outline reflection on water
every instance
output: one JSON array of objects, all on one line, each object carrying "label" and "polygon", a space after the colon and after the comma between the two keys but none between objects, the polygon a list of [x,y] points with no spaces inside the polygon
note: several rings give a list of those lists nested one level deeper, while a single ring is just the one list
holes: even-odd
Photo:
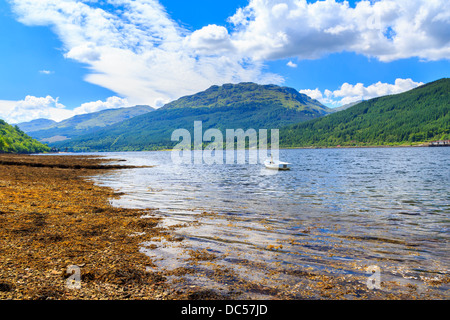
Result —
[{"label": "reflection on water", "polygon": [[[170,269],[195,266],[203,276],[184,275],[184,281],[220,290],[236,284],[236,280],[227,283],[212,276],[211,266],[232,269],[234,276],[278,291],[292,289],[298,281],[298,272],[308,270],[330,274],[366,276],[366,266],[377,265],[382,269],[382,281],[396,283],[407,281],[418,292],[433,292],[438,297],[449,298],[448,285],[428,286],[433,281],[445,282],[449,275],[450,148],[367,148],[363,149],[314,149],[280,150],[280,159],[292,163],[292,170],[270,175],[261,165],[245,164],[224,165],[173,164],[169,152],[108,153],[107,157],[127,160],[126,164],[139,165],[155,165],[155,167],[123,170],[96,177],[98,183],[112,187],[127,194],[120,199],[112,201],[114,205],[135,208],[155,208],[158,215],[164,218],[163,227],[177,226],[173,231],[184,240],[174,244],[157,239],[143,251],[154,257],[161,268]],[[243,297],[272,297],[272,290],[244,292]],[[200,255],[201,259],[193,261],[192,255]]]}]

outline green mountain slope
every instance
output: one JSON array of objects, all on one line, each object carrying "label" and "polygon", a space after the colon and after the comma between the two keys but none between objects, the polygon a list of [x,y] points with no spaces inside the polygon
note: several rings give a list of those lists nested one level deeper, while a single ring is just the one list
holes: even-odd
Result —
[{"label": "green mountain slope", "polygon": [[267,104],[273,106],[280,103],[284,108],[296,110],[314,110],[322,113],[326,107],[316,100],[312,99],[306,95],[300,93],[293,88],[285,87],[281,87],[274,85],[260,85],[253,83],[241,83],[239,84],[225,84],[222,86],[215,85],[204,91],[190,96],[186,96],[179,99],[164,106],[163,109],[192,108],[212,108],[232,106],[236,108],[245,107],[250,105]]},{"label": "green mountain slope", "polygon": [[[153,111],[154,109],[148,106],[137,106],[133,107],[103,110],[98,112],[86,114],[78,115],[60,122],[52,124],[40,130],[26,131],[31,136],[43,142],[49,142],[49,143],[60,140],[65,140],[86,134],[91,134],[97,130],[122,121]],[[25,123],[25,129],[27,129],[30,125],[30,123]],[[24,124],[19,124],[19,127],[23,126]]]},{"label": "green mountain slope", "polygon": [[280,142],[283,147],[291,147],[322,146],[387,145],[416,144],[429,141],[450,138],[450,79],[446,78],[422,86],[401,94],[381,97],[360,103],[343,111],[331,114],[325,117],[307,122],[292,125],[280,131]]},{"label": "green mountain slope", "polygon": [[51,148],[33,139],[27,135],[16,126],[12,126],[8,124],[4,121],[0,119],[0,153],[34,153],[49,152]]},{"label": "green mountain slope", "polygon": [[202,121],[203,129],[214,128],[221,130],[241,128],[245,130],[252,128],[257,130],[261,128],[269,129],[274,128],[280,128],[287,125],[316,118],[328,114],[329,109],[318,102],[299,92],[294,89],[272,85],[259,85],[252,83],[242,83],[238,84],[228,84],[221,86],[213,86],[205,91],[178,99],[153,112],[145,114],[98,131],[91,135],[86,135],[54,145],[62,148],[68,148],[75,151],[115,151],[148,150],[172,147],[176,142],[171,141],[172,132],[176,129],[186,129],[193,132],[194,121]]}]

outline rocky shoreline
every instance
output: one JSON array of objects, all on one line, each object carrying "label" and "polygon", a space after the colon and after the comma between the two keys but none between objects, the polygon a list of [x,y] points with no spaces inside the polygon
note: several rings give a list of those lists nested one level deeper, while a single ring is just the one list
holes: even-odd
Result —
[{"label": "rocky shoreline", "polygon": [[[166,236],[158,226],[159,219],[153,216],[151,210],[138,210],[117,208],[110,206],[109,199],[120,196],[114,190],[94,185],[87,177],[109,170],[126,170],[127,166],[107,166],[104,159],[81,156],[72,156],[69,162],[67,157],[55,156],[4,155],[0,156],[0,259],[0,299],[27,300],[56,299],[153,299],[176,298],[166,283],[166,278],[159,272],[153,270],[154,266],[150,258],[139,251],[139,244],[155,236]],[[70,285],[70,281],[77,281],[81,286],[77,289]],[[73,273],[74,265],[78,272]]]}]

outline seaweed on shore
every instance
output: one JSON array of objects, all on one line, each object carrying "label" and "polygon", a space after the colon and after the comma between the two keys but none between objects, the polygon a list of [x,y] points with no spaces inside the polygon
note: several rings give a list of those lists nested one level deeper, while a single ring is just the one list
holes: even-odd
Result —
[{"label": "seaweed on shore", "polygon": [[[160,233],[158,226],[159,219],[151,216],[151,210],[136,210],[111,207],[109,200],[118,196],[113,189],[98,186],[84,177],[101,173],[105,169],[125,169],[131,167],[123,166],[109,166],[104,164],[105,160],[99,157],[72,156],[68,157],[55,156],[0,155],[0,255],[0,299],[162,299],[167,295],[168,288],[165,277],[159,273],[152,271],[153,264],[150,258],[138,250],[142,242]],[[78,290],[66,286],[71,274],[66,271],[69,265],[78,266],[81,286]]]}]

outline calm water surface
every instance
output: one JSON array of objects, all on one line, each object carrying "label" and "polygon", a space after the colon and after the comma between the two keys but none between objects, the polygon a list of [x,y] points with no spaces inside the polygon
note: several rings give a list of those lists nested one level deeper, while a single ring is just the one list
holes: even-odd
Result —
[{"label": "calm water surface", "polygon": [[[183,241],[176,245],[156,238],[150,250],[148,246],[142,250],[153,257],[160,269],[171,270],[181,267],[192,267],[191,252],[206,252],[214,256],[214,265],[233,270],[235,277],[280,290],[291,290],[298,281],[294,273],[285,270],[312,270],[326,274],[367,277],[367,266],[376,265],[381,269],[381,280],[399,283],[414,285],[417,293],[432,292],[438,297],[449,298],[448,283],[437,287],[429,287],[430,281],[448,279],[450,268],[449,250],[450,230],[450,148],[363,148],[359,149],[310,149],[280,150],[280,160],[292,162],[292,171],[275,173],[258,164],[206,165],[172,164],[170,152],[139,152],[102,154],[109,158],[126,159],[125,165],[151,165],[155,167],[115,171],[95,178],[96,182],[125,193],[123,197],[113,201],[113,205],[134,208],[154,208],[157,215],[163,218],[163,227],[178,226],[173,230]],[[200,276],[184,276],[184,281],[218,290],[230,290],[231,283],[224,283],[211,276],[211,262],[206,261],[193,266],[202,271]],[[252,291],[242,296],[252,298],[271,297],[270,291]]]}]

